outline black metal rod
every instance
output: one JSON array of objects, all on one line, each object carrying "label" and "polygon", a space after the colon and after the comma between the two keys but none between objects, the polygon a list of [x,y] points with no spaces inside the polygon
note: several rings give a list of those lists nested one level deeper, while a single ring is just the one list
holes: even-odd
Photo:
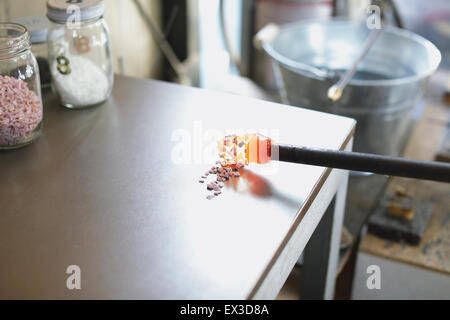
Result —
[{"label": "black metal rod", "polygon": [[426,161],[412,160],[403,158],[353,152],[317,149],[287,145],[278,145],[279,149],[279,161],[312,165],[333,168],[355,171],[368,172],[385,175],[413,178],[427,180],[431,180],[450,183],[450,164],[430,161]]}]

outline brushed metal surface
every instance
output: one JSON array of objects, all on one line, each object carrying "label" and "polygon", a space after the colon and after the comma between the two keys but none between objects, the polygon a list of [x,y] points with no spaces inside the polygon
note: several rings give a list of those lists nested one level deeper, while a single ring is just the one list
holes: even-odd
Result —
[{"label": "brushed metal surface", "polygon": [[282,90],[282,100],[286,103],[324,112],[328,112],[356,119],[359,124],[355,134],[354,150],[359,152],[398,156],[403,148],[410,132],[413,122],[412,111],[423,94],[429,77],[438,67],[442,57],[436,46],[424,38],[407,30],[389,26],[382,31],[358,68],[356,73],[347,85],[340,100],[333,103],[328,97],[328,89],[335,84],[344,72],[351,69],[371,31],[366,25],[365,21],[353,21],[341,18],[336,18],[331,20],[319,22],[315,21],[302,22],[281,26],[279,34],[270,42],[264,44],[265,51],[273,58]]},{"label": "brushed metal surface", "polygon": [[[43,136],[34,144],[24,149],[0,153],[0,298],[120,299],[246,298],[283,242],[305,200],[315,194],[323,183],[318,182],[327,169],[286,163],[274,163],[274,172],[261,171],[261,167],[253,166],[243,172],[242,177],[225,186],[222,196],[210,201],[206,200],[206,186],[198,183],[198,178],[211,166],[195,155],[215,140],[210,135],[213,130],[240,129],[277,129],[282,143],[340,149],[353,133],[355,122],[350,119],[246,98],[154,81],[117,77],[111,99],[103,106],[85,110],[71,110],[60,107],[55,96],[45,94],[45,115]],[[184,131],[186,137],[192,137],[191,156],[188,163],[177,164],[172,161],[174,148],[182,146],[176,138]],[[81,269],[81,290],[67,290],[65,269],[70,265],[78,265]]]}]

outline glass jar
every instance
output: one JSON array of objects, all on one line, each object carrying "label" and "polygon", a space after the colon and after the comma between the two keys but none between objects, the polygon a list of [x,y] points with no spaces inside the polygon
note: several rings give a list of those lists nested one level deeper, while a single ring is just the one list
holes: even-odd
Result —
[{"label": "glass jar", "polygon": [[41,83],[41,88],[45,89],[51,87],[51,76],[48,59],[48,52],[47,41],[41,42],[36,43],[32,42],[32,51],[36,58],[39,67]]},{"label": "glass jar", "polygon": [[48,60],[48,52],[47,39],[49,24],[50,24],[46,16],[28,16],[26,17],[22,17],[15,20],[14,21],[27,27],[30,33],[30,38],[32,45],[32,51],[35,56],[36,57],[39,69],[41,84],[41,88],[49,88],[51,85],[51,77]]},{"label": "glass jar", "polygon": [[74,109],[88,107],[101,104],[107,100],[111,94],[113,83],[113,67],[109,31],[106,23],[103,17],[104,13],[104,4],[102,0],[79,0],[75,3],[64,0],[48,0],[47,6],[48,10],[47,15],[51,23],[48,33],[48,39],[49,61],[53,84],[60,97],[61,102],[63,106]]},{"label": "glass jar", "polygon": [[26,27],[22,25],[14,23],[0,23],[0,149],[15,149],[29,144],[36,140],[41,134],[43,114],[39,71],[36,59],[31,51],[30,35]]}]

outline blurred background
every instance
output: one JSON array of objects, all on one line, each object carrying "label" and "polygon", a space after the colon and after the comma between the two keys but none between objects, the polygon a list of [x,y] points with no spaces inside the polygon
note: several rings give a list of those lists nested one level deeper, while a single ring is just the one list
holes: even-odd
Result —
[{"label": "blurred background", "polygon": [[[450,69],[449,47],[450,17],[448,0],[433,0],[424,2],[419,0],[371,0],[163,0],[105,0],[106,8],[106,19],[110,28],[116,73],[136,77],[145,77],[182,82],[195,86],[249,94],[272,94],[276,100],[277,92],[270,65],[270,59],[254,46],[254,37],[257,32],[270,23],[283,24],[307,20],[322,20],[340,17],[362,20],[368,16],[367,7],[372,4],[378,5],[382,10],[383,20],[388,24],[398,25],[424,36],[435,44],[441,51],[443,56],[441,68]],[[20,17],[46,14],[46,0],[0,0],[0,21],[10,21]],[[253,80],[243,85],[236,77]],[[255,92],[255,84],[264,91]],[[170,51],[175,55],[168,55],[166,51]]]}]

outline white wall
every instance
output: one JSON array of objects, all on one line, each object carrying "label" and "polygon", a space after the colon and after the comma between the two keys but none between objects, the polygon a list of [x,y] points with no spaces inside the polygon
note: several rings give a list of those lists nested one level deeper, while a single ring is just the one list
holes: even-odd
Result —
[{"label": "white wall", "polygon": [[[106,12],[105,17],[111,32],[112,49],[114,57],[115,72],[137,77],[156,77],[160,74],[161,66],[161,54],[145,24],[134,5],[132,0],[105,0],[106,8]],[[0,21],[10,21],[20,16],[39,15],[46,15],[46,0],[0,0]],[[161,26],[161,4],[160,0],[139,0],[146,12],[157,24]]]}]

